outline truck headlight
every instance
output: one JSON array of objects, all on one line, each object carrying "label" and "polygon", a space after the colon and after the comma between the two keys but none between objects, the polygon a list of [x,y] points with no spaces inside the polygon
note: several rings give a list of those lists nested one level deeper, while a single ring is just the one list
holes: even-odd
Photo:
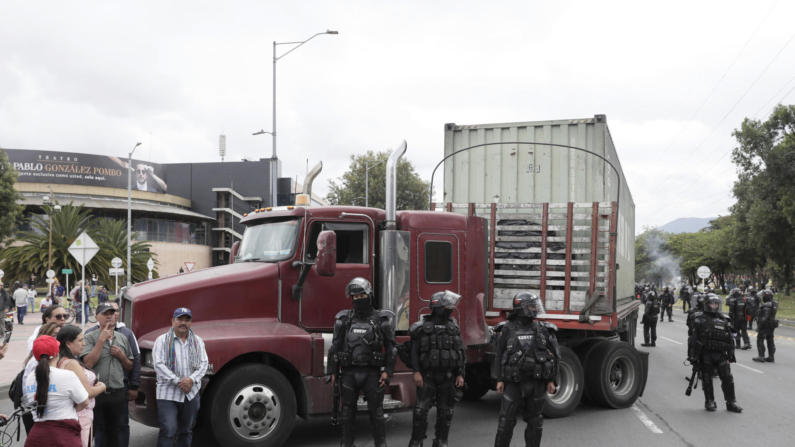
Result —
[{"label": "truck headlight", "polygon": [[143,361],[144,366],[151,367],[149,368],[154,368],[154,364],[152,352],[151,350],[145,350],[142,355]]}]

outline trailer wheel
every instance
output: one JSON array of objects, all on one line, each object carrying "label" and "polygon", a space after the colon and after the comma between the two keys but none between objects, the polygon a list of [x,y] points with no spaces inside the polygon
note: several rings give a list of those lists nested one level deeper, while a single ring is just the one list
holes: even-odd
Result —
[{"label": "trailer wheel", "polygon": [[584,388],[584,374],[582,365],[577,355],[570,349],[566,347],[560,347],[562,358],[559,364],[559,369],[557,378],[558,386],[555,393],[551,395],[547,395],[547,400],[543,410],[543,415],[548,418],[559,418],[569,416],[577,407],[581,399]]},{"label": "trailer wheel", "polygon": [[211,405],[211,417],[213,434],[218,444],[225,447],[258,446],[277,447],[282,445],[290,435],[296,418],[296,401],[294,393],[287,379],[275,369],[269,366],[258,364],[247,364],[236,368],[223,376],[208,390],[207,405]]},{"label": "trailer wheel", "polygon": [[[575,351],[586,374],[590,371],[590,360],[595,347],[602,343],[606,342],[606,339],[602,338],[592,338],[586,340],[578,345],[575,349]],[[584,389],[581,400],[584,404],[592,405],[594,400],[589,397],[589,390],[587,385],[587,381],[584,381]]]},{"label": "trailer wheel", "polygon": [[596,345],[589,357],[587,366],[586,385],[588,396],[595,404],[607,408],[626,408],[632,405],[637,399],[641,390],[643,369],[640,357],[635,349],[625,342],[604,342]]}]

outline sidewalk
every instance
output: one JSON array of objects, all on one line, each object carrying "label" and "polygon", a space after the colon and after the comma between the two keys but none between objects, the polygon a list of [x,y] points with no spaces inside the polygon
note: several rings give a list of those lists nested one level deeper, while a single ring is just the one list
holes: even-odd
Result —
[{"label": "sidewalk", "polygon": [[[18,325],[16,318],[16,313],[14,317],[14,327],[8,350],[5,356],[0,362],[0,399],[6,398],[9,386],[24,367],[23,362],[28,357],[27,340],[33,333],[36,327],[41,326],[41,312],[25,315],[24,325]],[[86,323],[86,329],[96,325],[96,323]]]}]

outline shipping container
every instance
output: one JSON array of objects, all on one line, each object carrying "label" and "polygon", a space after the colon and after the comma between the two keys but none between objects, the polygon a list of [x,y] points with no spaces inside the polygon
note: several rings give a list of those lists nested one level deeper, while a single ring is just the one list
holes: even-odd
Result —
[{"label": "shipping container", "polygon": [[[571,311],[579,311],[599,280],[600,290],[607,286],[609,252],[606,252],[611,222],[611,203],[617,202],[615,255],[616,281],[612,303],[603,295],[592,309],[598,314],[620,311],[634,296],[634,224],[635,206],[615,148],[605,115],[596,115],[592,118],[580,119],[469,125],[445,124],[444,153],[445,157],[469,147],[485,145],[455,154],[445,161],[443,198],[441,203],[453,203],[452,212],[469,213],[468,204],[500,204],[499,215],[495,215],[500,231],[488,232],[505,241],[504,234],[513,234],[502,224],[519,225],[519,231],[541,231],[542,204],[548,204],[548,243],[567,243],[564,234],[568,223],[574,231],[570,235],[573,265],[569,264]],[[491,280],[489,294],[496,309],[510,308],[509,297],[519,289],[539,291],[539,272],[531,272],[524,279],[507,276]],[[563,288],[558,281],[546,282],[547,307],[551,310],[563,310]],[[599,230],[598,243],[599,266],[590,286],[579,277],[593,275],[590,259],[591,253],[590,236]],[[501,268],[500,263],[527,264],[535,261],[496,259],[490,270],[515,275]],[[541,251],[537,248],[513,250],[496,248],[504,256],[510,258],[520,257],[517,252]],[[570,212],[569,203],[579,210],[598,202],[596,214],[588,210]],[[550,250],[547,265],[565,265]],[[474,212],[490,220],[490,210],[478,206]],[[572,146],[586,150],[605,158],[613,167],[595,155],[574,149],[549,144]],[[546,267],[545,275],[562,276],[567,273],[554,273],[554,267]],[[511,222],[507,219],[511,213],[522,214]],[[600,223],[592,215],[597,214],[604,220]],[[534,238],[514,238],[520,241]],[[552,231],[559,231],[557,239]]]}]

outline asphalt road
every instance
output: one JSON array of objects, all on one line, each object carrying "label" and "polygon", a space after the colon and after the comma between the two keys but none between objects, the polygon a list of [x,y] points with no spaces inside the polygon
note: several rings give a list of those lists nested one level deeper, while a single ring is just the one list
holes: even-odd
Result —
[{"label": "asphalt road", "polygon": [[[690,369],[682,364],[686,354],[686,331],[683,314],[679,311],[674,314],[675,322],[658,323],[657,348],[642,348],[651,352],[649,378],[645,393],[632,409],[608,410],[582,405],[568,418],[545,421],[542,445],[570,446],[585,445],[620,447],[653,446],[702,446],[728,443],[762,445],[766,447],[792,446],[793,404],[795,393],[795,328],[781,326],[776,332],[778,349],[775,364],[761,364],[751,361],[757,350],[737,351],[738,364],[731,366],[737,388],[738,403],[744,408],[742,415],[726,412],[718,379],[715,383],[716,400],[720,408],[714,413],[705,412],[702,385],[689,397],[684,396]],[[491,392],[478,402],[462,402],[457,405],[450,441],[451,446],[478,447],[492,445],[499,413],[500,395]],[[298,421],[287,445],[294,447],[322,447],[339,445],[338,437],[330,429],[328,417],[309,422]],[[411,412],[391,415],[387,425],[387,439],[390,446],[408,445],[411,428]],[[156,444],[157,430],[132,422],[132,447],[148,447]],[[367,415],[360,413],[356,429],[356,446],[363,447],[373,446]],[[524,425],[520,420],[515,430],[512,446],[522,446]],[[431,411],[427,444],[432,442],[435,411]],[[6,399],[0,402],[0,413],[12,412],[10,402]],[[642,342],[642,327],[638,327],[638,344]],[[751,342],[755,348],[755,335]]]}]

